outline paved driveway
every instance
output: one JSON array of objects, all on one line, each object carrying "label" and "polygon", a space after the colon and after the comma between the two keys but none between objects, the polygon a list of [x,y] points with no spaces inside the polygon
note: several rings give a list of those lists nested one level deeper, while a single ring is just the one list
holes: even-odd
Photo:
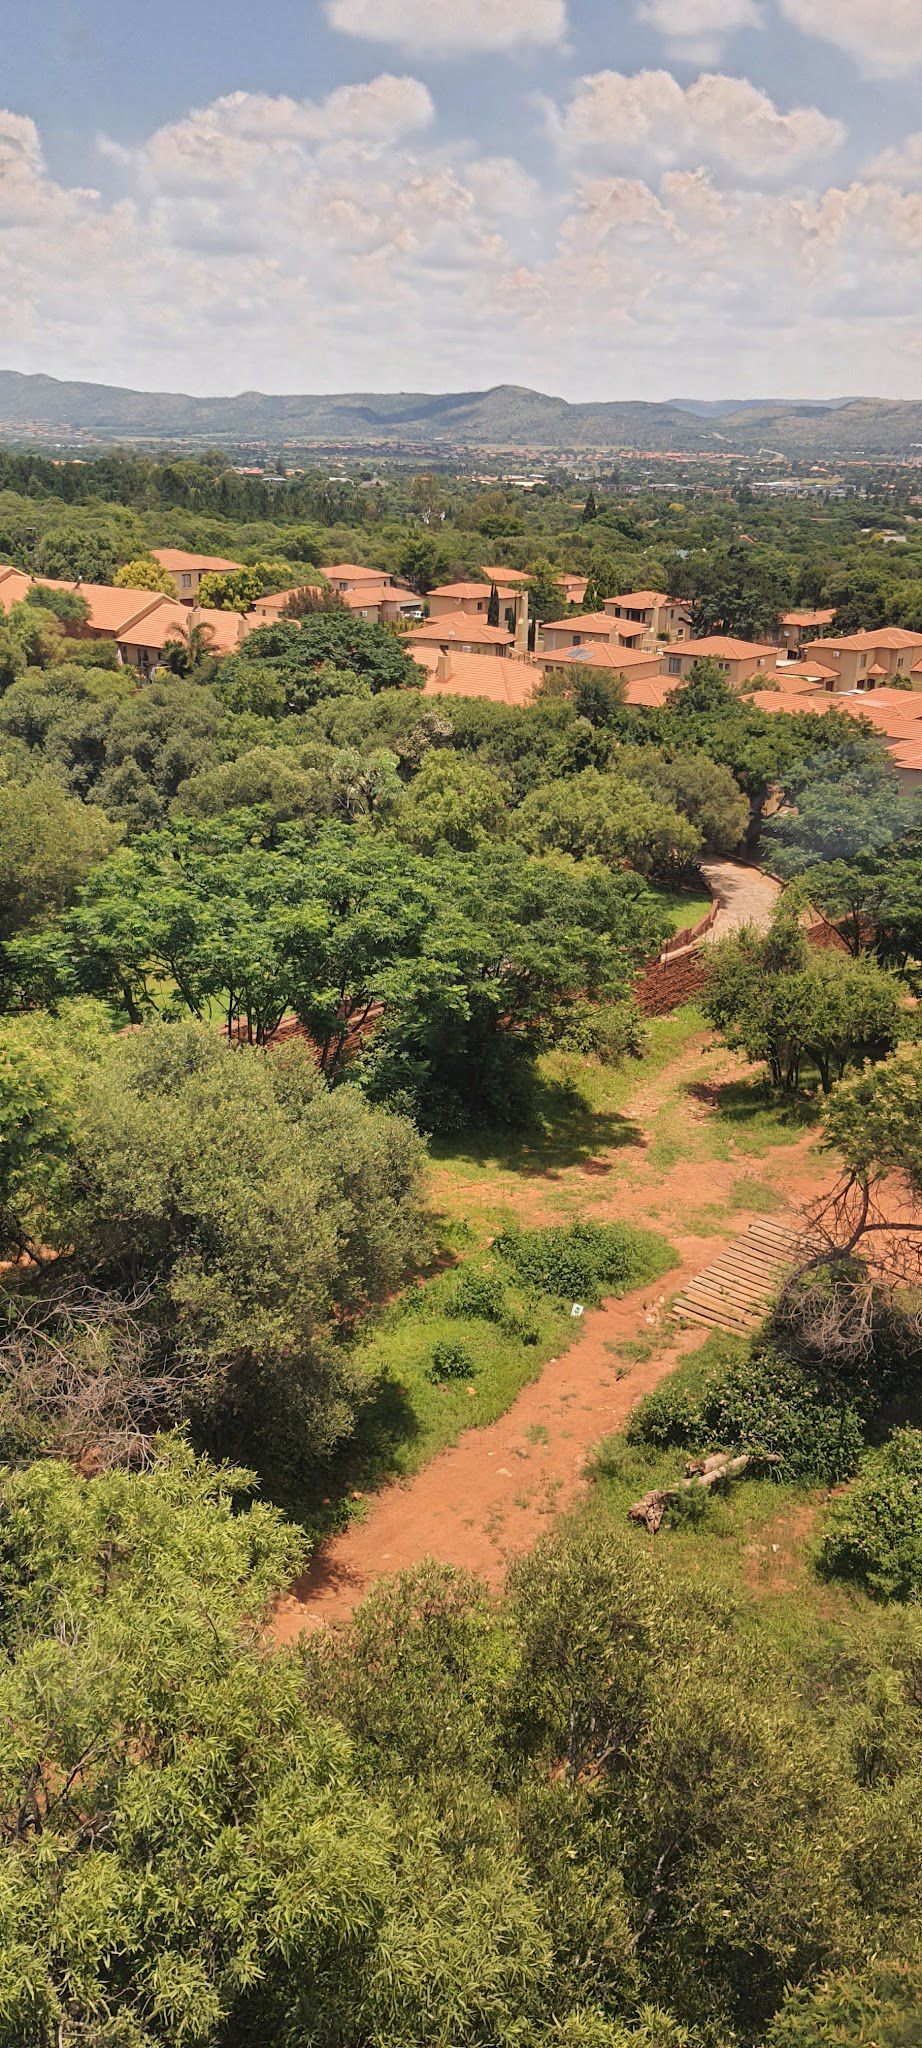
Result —
[{"label": "paved driveway", "polygon": [[712,859],[701,862],[701,871],[712,894],[719,905],[718,914],[707,935],[707,943],[713,943],[746,924],[751,924],[761,931],[769,929],[782,885],[755,867],[725,859]]}]

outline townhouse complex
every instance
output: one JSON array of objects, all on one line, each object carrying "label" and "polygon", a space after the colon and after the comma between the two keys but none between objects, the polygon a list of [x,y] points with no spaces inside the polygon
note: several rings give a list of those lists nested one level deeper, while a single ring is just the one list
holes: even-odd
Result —
[{"label": "townhouse complex", "polygon": [[17,568],[0,566],[0,610],[7,612],[33,588],[75,591],[85,601],[86,617],[74,630],[79,636],[115,642],[118,660],[145,681],[160,664],[166,646],[198,626],[210,655],[234,653],[249,633],[288,616],[294,598],[327,592],[357,618],[397,629],[420,667],[424,693],[478,696],[515,705],[527,704],[544,674],[587,669],[622,678],[629,705],[658,707],[702,660],[714,661],[730,685],[767,713],[820,714],[832,708],[869,719],[885,739],[905,787],[922,786],[922,634],[887,626],[835,637],[831,609],[789,611],[781,620],[775,642],[756,642],[722,634],[694,637],[686,605],[664,591],[628,591],[606,599],[599,610],[580,612],[588,580],[575,573],[560,573],[561,615],[534,625],[530,618],[528,572],[490,564],[479,579],[439,585],[424,597],[382,569],[344,562],[326,566],[313,581],[266,594],[245,614],[200,604],[202,580],[210,574],[234,574],[240,563],[165,547],[152,552],[177,593],[34,578]]}]

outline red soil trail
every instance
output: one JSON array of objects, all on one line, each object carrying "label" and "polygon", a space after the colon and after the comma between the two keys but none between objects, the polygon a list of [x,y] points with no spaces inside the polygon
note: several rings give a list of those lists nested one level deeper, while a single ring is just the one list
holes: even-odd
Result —
[{"label": "red soil trail", "polygon": [[619,1344],[651,1333],[647,1317],[662,1316],[658,1293],[684,1285],[723,1246],[724,1238],[682,1240],[682,1264],[661,1281],[587,1313],[580,1339],[521,1392],[510,1409],[494,1423],[464,1434],[407,1483],[391,1485],[370,1500],[367,1516],[325,1546],[276,1611],[273,1631],[277,1642],[293,1641],[303,1629],[347,1618],[379,1575],[399,1572],[429,1556],[471,1571],[495,1586],[502,1582],[510,1558],[530,1549],[550,1520],[572,1503],[584,1480],[587,1452],[594,1443],[623,1425],[634,1402],[660,1382],[703,1337],[699,1328],[680,1331],[652,1359],[632,1364],[618,1357]]},{"label": "red soil trail", "polygon": [[[346,1621],[379,1576],[401,1572],[428,1557],[471,1571],[495,1587],[502,1584],[510,1561],[530,1549],[555,1517],[572,1505],[585,1485],[588,1454],[600,1440],[623,1427],[632,1407],[705,1340],[701,1327],[666,1328],[658,1345],[655,1328],[668,1317],[668,1302],[754,1218],[754,1212],[733,1201],[734,1183],[758,1165],[779,1182],[786,1206],[796,1211],[832,1179],[829,1162],[810,1154],[815,1135],[808,1131],[768,1161],[738,1153],[732,1160],[687,1163],[657,1173],[645,1157],[650,1119],[668,1092],[701,1061],[700,1041],[639,1092],[629,1109],[639,1126],[635,1144],[611,1157],[612,1172],[588,1207],[593,1217],[654,1224],[668,1233],[681,1262],[658,1282],[587,1313],[576,1342],[523,1389],[509,1410],[493,1424],[468,1431],[407,1482],[389,1485],[370,1498],[364,1517],[324,1546],[275,1611],[271,1632],[278,1643],[291,1643],[305,1630]],[[542,1221],[549,1187],[560,1176],[538,1173],[533,1181],[509,1177],[508,1191],[523,1221]],[[701,1204],[723,1200],[728,1213],[712,1223],[701,1215]],[[655,1339],[652,1355],[638,1360],[624,1354],[640,1339]],[[741,1074],[741,1063],[729,1062],[729,1072]],[[605,1153],[592,1167],[605,1170]],[[631,1153],[636,1169],[625,1171]]]}]

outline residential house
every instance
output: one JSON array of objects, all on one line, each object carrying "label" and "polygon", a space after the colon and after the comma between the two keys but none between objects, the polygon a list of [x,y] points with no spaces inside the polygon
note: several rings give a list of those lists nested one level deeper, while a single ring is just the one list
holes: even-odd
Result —
[{"label": "residential house", "polygon": [[385,589],[397,587],[396,579],[383,569],[348,563],[338,563],[323,567],[323,575],[329,587],[343,597],[368,588]]},{"label": "residential house", "polygon": [[780,623],[779,643],[791,660],[797,659],[804,644],[832,625],[835,614],[833,607],[828,609],[791,611],[783,616]]},{"label": "residential house", "polygon": [[635,649],[623,646],[615,641],[592,641],[587,643],[540,650],[536,658],[542,669],[580,668],[597,670],[632,678],[658,679],[662,672],[660,651],[656,649]]},{"label": "residential house", "polygon": [[253,627],[276,623],[285,613],[290,600],[305,590],[320,594],[322,586],[306,582],[280,591],[265,594],[255,602],[251,609],[246,615],[248,623]]},{"label": "residential house", "polygon": [[185,638],[191,628],[201,625],[205,630],[208,651],[216,655],[224,655],[235,651],[249,630],[248,622],[236,612],[205,607],[188,607],[177,601],[162,596],[157,603],[123,625],[117,637],[119,660],[135,669],[145,678],[159,665],[167,640]]},{"label": "residential house", "polygon": [[202,577],[211,574],[231,574],[239,571],[243,565],[233,560],[205,555],[173,548],[161,548],[152,550],[154,557],[172,578],[177,595],[182,602],[191,605],[197,601]]},{"label": "residential house", "polygon": [[835,672],[835,681],[826,685],[831,691],[843,692],[872,690],[898,676],[906,677],[912,688],[922,688],[922,634],[895,627],[875,629],[838,638],[809,642],[804,649],[805,655],[818,659]]},{"label": "residential house", "polygon": [[430,616],[436,619],[461,611],[486,622],[493,588],[497,590],[500,609],[500,621],[514,636],[520,629],[527,630],[529,610],[527,590],[526,586],[498,585],[482,582],[458,582],[436,588],[429,593],[428,602]]},{"label": "residential house", "polygon": [[571,605],[581,605],[585,600],[588,583],[588,575],[572,572],[562,572],[556,576],[557,585],[561,588],[565,601]]},{"label": "residential house", "polygon": [[440,619],[432,619],[412,629],[406,636],[406,644],[415,654],[455,650],[460,653],[473,653],[502,658],[508,655],[514,644],[512,634],[500,627],[494,627],[460,613]]},{"label": "residential house", "polygon": [[541,644],[543,651],[553,652],[563,647],[577,647],[585,645],[622,645],[636,646],[645,640],[645,629],[643,625],[615,619],[609,612],[602,612],[578,614],[544,623],[541,629]]},{"label": "residential house", "polygon": [[729,685],[738,688],[761,672],[774,673],[777,657],[775,646],[748,642],[726,635],[714,635],[696,639],[690,639],[660,649],[660,673],[683,681],[697,661],[707,659],[716,661]]},{"label": "residential house", "polygon": [[662,640],[672,641],[686,639],[690,630],[687,605],[661,592],[642,590],[618,595],[604,601],[604,609],[616,620],[643,627],[649,645]]}]

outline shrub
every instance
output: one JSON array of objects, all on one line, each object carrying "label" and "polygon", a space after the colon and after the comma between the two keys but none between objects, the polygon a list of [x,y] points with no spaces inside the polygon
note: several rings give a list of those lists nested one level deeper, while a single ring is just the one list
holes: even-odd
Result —
[{"label": "shrub", "polygon": [[657,1448],[676,1446],[687,1448],[698,1446],[702,1429],[700,1404],[679,1380],[668,1380],[647,1395],[630,1417],[626,1433],[628,1442],[645,1444]]},{"label": "shrub", "polygon": [[451,1380],[469,1379],[474,1377],[476,1369],[472,1356],[464,1345],[454,1340],[443,1340],[435,1344],[429,1376],[436,1383]]},{"label": "shrub", "polygon": [[643,1016],[634,1000],[630,998],[620,1002],[595,1004],[584,1002],[574,1004],[559,1042],[564,1050],[573,1051],[616,1066],[629,1057],[640,1058],[643,1053],[647,1036]]},{"label": "shrub", "polygon": [[666,1383],[646,1397],[632,1417],[628,1429],[629,1441],[657,1448],[678,1447],[700,1451],[721,1447],[759,1451],[781,1459],[777,1474],[783,1478],[819,1478],[831,1485],[853,1474],[863,1450],[862,1416],[850,1402],[839,1398],[796,1364],[765,1344],[742,1359],[712,1372],[697,1396],[679,1381]]},{"label": "shrub", "polygon": [[659,1277],[676,1260],[672,1248],[656,1233],[618,1224],[577,1224],[532,1230],[509,1229],[494,1241],[494,1249],[506,1259],[520,1278],[539,1291],[566,1300],[596,1303],[606,1294],[619,1294]]},{"label": "shrub", "polygon": [[478,1271],[472,1266],[466,1266],[459,1279],[453,1296],[448,1305],[447,1312],[452,1317],[471,1317],[494,1323],[505,1325],[507,1317],[505,1290],[500,1279],[495,1275]]},{"label": "shrub", "polygon": [[861,1417],[851,1403],[833,1398],[792,1362],[766,1345],[710,1383],[701,1404],[702,1433],[704,1442],[762,1451],[780,1458],[779,1476],[786,1478],[816,1478],[833,1485],[853,1475],[864,1449]]},{"label": "shrub", "polygon": [[821,1553],[821,1566],[827,1574],[857,1581],[879,1600],[922,1598],[922,1431],[908,1428],[896,1432],[884,1448],[869,1459],[864,1471],[846,1498],[832,1505],[828,1530]]}]

